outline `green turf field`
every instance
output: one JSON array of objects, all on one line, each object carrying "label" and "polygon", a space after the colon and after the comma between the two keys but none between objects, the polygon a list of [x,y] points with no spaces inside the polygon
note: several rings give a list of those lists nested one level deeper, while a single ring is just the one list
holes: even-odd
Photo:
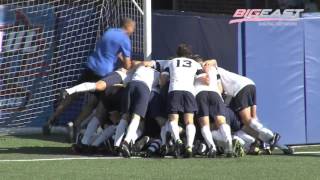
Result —
[{"label": "green turf field", "polygon": [[[0,137],[0,179],[8,179],[12,180],[19,179],[37,179],[41,180],[58,179],[84,179],[88,180],[103,179],[149,179],[221,179],[230,180],[235,179],[239,180],[276,179],[288,179],[307,180],[320,179],[320,154],[300,154],[289,156],[278,155],[266,156],[248,156],[236,159],[227,159],[223,158],[213,159],[198,158],[190,159],[121,159],[69,160],[23,162],[11,162],[2,160],[12,160],[45,159],[67,157],[78,158],[84,156],[77,156],[72,154],[69,148],[69,144],[63,142],[63,137],[59,136],[44,137],[40,135],[34,135],[32,136],[4,136]],[[320,151],[320,147],[299,148],[295,151]]]}]

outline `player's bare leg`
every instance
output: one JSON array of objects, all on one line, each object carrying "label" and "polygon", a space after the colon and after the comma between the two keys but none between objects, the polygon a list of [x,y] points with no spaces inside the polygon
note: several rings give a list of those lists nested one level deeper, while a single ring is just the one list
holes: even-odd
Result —
[{"label": "player's bare leg", "polygon": [[212,136],[210,129],[210,121],[209,116],[205,116],[200,118],[199,117],[199,122],[201,129],[201,133],[203,137],[204,138],[207,145],[208,145],[209,149],[208,154],[207,152],[208,157],[215,157],[216,155],[216,147],[214,142]]}]

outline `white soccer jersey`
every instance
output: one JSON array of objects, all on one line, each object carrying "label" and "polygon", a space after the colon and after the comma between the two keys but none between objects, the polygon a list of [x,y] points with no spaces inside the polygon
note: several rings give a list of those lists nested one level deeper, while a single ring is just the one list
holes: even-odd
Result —
[{"label": "white soccer jersey", "polygon": [[232,96],[235,97],[239,91],[243,88],[248,85],[254,85],[254,83],[251,79],[226,70],[222,68],[218,67],[218,72],[220,75],[222,83],[224,89],[227,94]]},{"label": "white soccer jersey", "polygon": [[149,67],[142,66],[138,67],[134,73],[133,72],[132,79],[130,80],[135,81],[141,81],[145,83],[148,87],[150,91],[151,91],[159,85],[159,80],[160,72],[156,69],[158,65],[156,63],[156,67],[153,68]]},{"label": "white soccer jersey", "polygon": [[192,93],[193,94],[195,93],[194,82],[195,78],[200,76],[201,75],[205,75],[200,64],[193,60],[188,58],[180,57],[182,58],[177,58],[170,60],[162,73],[166,74],[170,76],[170,79],[169,92],[174,91],[187,91]]},{"label": "white soccer jersey", "polygon": [[220,92],[218,86],[218,72],[216,68],[214,67],[212,67],[207,74],[209,75],[209,80],[210,78],[209,85],[207,85],[202,82],[198,80],[195,81],[195,86],[196,94],[200,93],[202,91],[210,91],[217,92],[220,96]]}]

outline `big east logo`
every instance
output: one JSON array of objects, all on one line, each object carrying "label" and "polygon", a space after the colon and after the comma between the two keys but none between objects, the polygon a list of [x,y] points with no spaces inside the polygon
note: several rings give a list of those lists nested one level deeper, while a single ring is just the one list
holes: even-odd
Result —
[{"label": "big east logo", "polygon": [[31,96],[31,91],[27,89],[33,86],[33,81],[39,76],[43,75],[42,68],[47,65],[44,63],[43,59],[45,52],[45,44],[43,36],[43,28],[39,25],[33,25],[25,13],[19,10],[11,11],[7,7],[4,12],[6,13],[6,18],[11,18],[9,24],[7,19],[5,23],[0,23],[0,110],[4,112],[22,111],[26,106]]}]

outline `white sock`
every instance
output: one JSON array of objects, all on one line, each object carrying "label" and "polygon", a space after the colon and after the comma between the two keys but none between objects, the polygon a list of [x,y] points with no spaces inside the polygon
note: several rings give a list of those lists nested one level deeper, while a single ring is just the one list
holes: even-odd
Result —
[{"label": "white sock", "polygon": [[274,135],[272,131],[264,127],[263,126],[258,120],[259,119],[252,119],[249,125],[251,128],[258,132],[259,139],[260,139],[268,144],[271,139],[272,139]]},{"label": "white sock", "polygon": [[193,144],[196,132],[196,129],[194,124],[188,124],[186,127],[186,132],[187,142],[187,146],[189,147],[193,147]]},{"label": "white sock", "polygon": [[244,140],[244,144],[243,145],[246,151],[248,152],[250,150],[251,144],[255,142],[255,138],[246,133],[242,130],[238,130],[240,131],[235,132],[235,136],[239,137],[243,142]]},{"label": "white sock", "polygon": [[227,124],[224,124],[220,125],[220,126],[218,130],[221,135],[223,139],[223,142],[225,142],[225,152],[231,152],[232,150],[232,142],[231,129],[229,125]]},{"label": "white sock", "polygon": [[140,136],[144,133],[143,132],[139,127],[136,132],[133,136],[131,140],[133,143],[134,145],[136,141],[139,137],[142,137]]},{"label": "white sock", "polygon": [[168,130],[169,122],[168,121],[162,126],[160,135],[161,137],[161,145],[165,145],[166,143],[166,137]]},{"label": "white sock", "polygon": [[202,135],[206,142],[209,147],[213,147],[214,150],[216,150],[216,147],[213,140],[209,125],[206,125],[202,127],[201,130]]},{"label": "white sock", "polygon": [[81,84],[80,84],[67,89],[66,90],[69,95],[76,93],[85,92],[94,92],[96,89],[96,83],[86,82]]},{"label": "white sock", "polygon": [[114,142],[114,146],[119,147],[121,143],[123,137],[126,129],[128,125],[127,121],[123,119],[121,119],[116,129],[115,137]]},{"label": "white sock", "polygon": [[91,144],[91,142],[90,142],[94,133],[95,133],[100,123],[98,119],[94,116],[88,124],[83,136],[82,140],[81,141],[82,144],[87,145]]},{"label": "white sock", "polygon": [[137,131],[139,126],[140,120],[140,116],[135,116],[131,121],[129,126],[128,127],[127,133],[125,138],[124,140],[128,143],[130,143],[136,136]]},{"label": "white sock", "polygon": [[103,142],[109,138],[115,133],[116,127],[115,125],[111,125],[111,126],[106,127],[94,141],[92,144],[92,146],[96,146],[97,147]]},{"label": "white sock", "polygon": [[171,121],[170,123],[169,121],[168,128],[170,131],[173,138],[175,142],[178,140],[180,140],[179,131],[179,127],[177,122]]}]

